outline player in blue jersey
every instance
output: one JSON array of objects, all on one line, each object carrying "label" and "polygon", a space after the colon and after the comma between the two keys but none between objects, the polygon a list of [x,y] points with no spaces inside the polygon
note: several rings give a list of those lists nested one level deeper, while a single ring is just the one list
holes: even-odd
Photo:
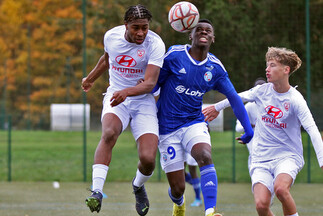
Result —
[{"label": "player in blue jersey", "polygon": [[185,184],[184,169],[185,153],[189,152],[197,162],[200,170],[201,178],[201,188],[204,199],[205,211],[205,215],[210,216],[222,215],[216,212],[217,192],[217,177],[216,172],[211,155],[211,143],[206,121],[204,121],[205,117],[201,112],[203,95],[210,90],[216,90],[227,96],[233,108],[235,114],[242,124],[245,130],[245,134],[241,138],[241,142],[248,143],[252,137],[253,133],[247,113],[241,100],[232,84],[224,67],[220,61],[213,54],[209,53],[209,49],[214,40],[214,30],[210,21],[206,20],[200,20],[196,27],[191,32],[189,38],[192,42],[191,45],[176,45],[171,47],[165,55],[164,63],[159,75],[158,86],[160,89],[160,96],[157,103],[160,137],[159,149],[161,156],[161,165],[167,176],[170,187],[169,190],[169,196],[174,203],[173,210],[173,216],[180,216],[185,215],[185,201],[184,196]]}]

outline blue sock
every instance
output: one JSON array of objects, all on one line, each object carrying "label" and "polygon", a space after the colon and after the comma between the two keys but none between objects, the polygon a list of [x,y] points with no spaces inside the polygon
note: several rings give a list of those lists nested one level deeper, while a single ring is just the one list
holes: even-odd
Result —
[{"label": "blue sock", "polygon": [[192,184],[192,181],[191,183],[192,179],[192,178],[190,174],[191,173],[185,172],[185,181],[190,184]]},{"label": "blue sock", "polygon": [[179,197],[181,198],[176,198],[172,196],[171,192],[171,188],[169,188],[168,191],[169,196],[173,202],[179,206],[181,206],[182,205],[184,200],[183,201],[183,196]]},{"label": "blue sock", "polygon": [[202,167],[200,167],[201,181],[201,188],[204,200],[205,207],[205,211],[206,209],[216,207],[217,197],[217,184],[218,186],[216,171],[213,163]]},{"label": "blue sock", "polygon": [[200,199],[200,193],[201,189],[200,180],[199,178],[194,178],[196,179],[192,179],[191,182],[195,192],[195,197],[196,199]]}]

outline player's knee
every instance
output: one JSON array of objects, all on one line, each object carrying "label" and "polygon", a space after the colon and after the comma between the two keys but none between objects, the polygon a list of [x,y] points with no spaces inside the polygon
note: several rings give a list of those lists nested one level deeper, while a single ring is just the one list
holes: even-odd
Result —
[{"label": "player's knee", "polygon": [[277,186],[275,189],[275,193],[278,199],[281,201],[285,199],[286,199],[287,196],[289,196],[289,189],[287,187],[281,186]]},{"label": "player's knee", "polygon": [[207,165],[212,164],[212,159],[211,152],[207,151],[202,151],[198,154],[197,154],[195,159],[199,165],[201,167]]},{"label": "player's knee", "polygon": [[270,203],[264,202],[259,200],[259,201],[256,202],[256,209],[258,213],[263,213],[268,212],[270,207]]},{"label": "player's knee", "polygon": [[185,184],[180,183],[172,185],[171,189],[172,193],[172,194],[175,198],[179,198],[184,194],[185,188]]},{"label": "player's knee", "polygon": [[102,135],[101,139],[104,143],[108,143],[113,142],[115,143],[119,135],[119,133],[118,133],[114,130],[110,128],[107,128],[102,131]]},{"label": "player's knee", "polygon": [[143,167],[145,167],[145,168],[150,170],[155,168],[155,156],[152,154],[140,154],[139,157],[139,159]]}]

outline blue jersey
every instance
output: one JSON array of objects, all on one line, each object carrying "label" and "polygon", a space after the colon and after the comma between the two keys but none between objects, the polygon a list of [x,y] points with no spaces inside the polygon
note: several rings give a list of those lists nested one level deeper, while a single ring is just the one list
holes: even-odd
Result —
[{"label": "blue jersey", "polygon": [[171,47],[165,55],[164,63],[161,69],[158,84],[161,89],[159,99],[157,103],[158,111],[159,128],[160,134],[167,134],[179,129],[179,128],[189,126],[195,123],[204,122],[204,116],[202,113],[202,107],[203,95],[210,90],[216,90],[225,95],[232,94],[235,90],[221,61],[212,54],[208,53],[207,58],[201,62],[194,60],[188,52],[190,45],[176,45]]}]

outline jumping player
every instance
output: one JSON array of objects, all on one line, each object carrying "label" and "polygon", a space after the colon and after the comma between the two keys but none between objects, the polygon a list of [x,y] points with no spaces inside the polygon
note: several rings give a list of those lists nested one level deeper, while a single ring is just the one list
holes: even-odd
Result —
[{"label": "jumping player", "polygon": [[160,96],[157,103],[160,137],[159,149],[161,156],[161,165],[167,176],[170,187],[169,190],[169,196],[174,203],[173,208],[173,216],[181,216],[185,215],[185,201],[184,197],[185,183],[184,171],[185,153],[188,151],[197,162],[200,169],[201,179],[201,188],[204,199],[205,209],[205,215],[210,216],[221,215],[215,212],[217,197],[217,177],[216,172],[211,155],[211,144],[210,137],[207,126],[202,113],[202,100],[205,93],[211,90],[217,90],[228,97],[234,108],[234,112],[245,128],[246,133],[242,136],[242,140],[247,143],[253,137],[253,132],[246,111],[242,102],[235,90],[222,63],[213,54],[209,53],[209,49],[214,40],[214,30],[210,21],[206,20],[201,20],[193,30],[188,38],[193,41],[191,45],[177,45],[170,47],[165,56],[164,63],[158,81],[158,85],[160,88]]},{"label": "jumping player", "polygon": [[[275,194],[282,204],[283,211],[285,216],[298,216],[295,202],[289,191],[294,182],[297,175],[304,165],[303,150],[301,135],[301,125],[305,129],[310,136],[315,150],[320,167],[323,169],[323,147],[322,138],[304,98],[296,89],[290,86],[289,81],[290,75],[296,71],[301,65],[301,60],[294,51],[284,48],[269,47],[266,56],[266,75],[268,83],[260,85],[239,94],[243,101],[254,101],[257,105],[256,109],[257,117],[255,128],[255,133],[252,143],[252,147],[251,162],[249,167],[249,171],[252,182],[252,188],[257,211],[259,216],[272,216],[274,215],[270,208],[271,198]],[[207,120],[213,120],[217,115],[219,111],[229,106],[228,100],[224,100],[203,110]]]},{"label": "jumping player", "polygon": [[[132,182],[134,192],[136,200],[136,210],[139,215],[146,215],[149,208],[149,203],[144,184],[151,176],[155,167],[155,160],[158,142],[158,128],[157,111],[154,98],[150,93],[156,84],[163,61],[163,56],[165,52],[165,46],[161,38],[155,33],[149,30],[149,23],[152,17],[151,13],[142,5],[130,6],[124,17],[124,25],[116,27],[106,32],[104,38],[104,54],[99,60],[95,68],[82,81],[82,87],[85,92],[89,91],[96,79],[109,69],[109,86],[103,100],[103,107],[101,119],[102,123],[102,135],[94,156],[94,162],[92,175],[93,187],[93,193],[86,199],[86,203],[90,210],[99,212],[101,208],[103,188],[111,160],[112,150],[121,132],[126,129],[129,123],[138,148],[139,161],[136,175]],[[139,80],[143,81],[136,85]]]}]

